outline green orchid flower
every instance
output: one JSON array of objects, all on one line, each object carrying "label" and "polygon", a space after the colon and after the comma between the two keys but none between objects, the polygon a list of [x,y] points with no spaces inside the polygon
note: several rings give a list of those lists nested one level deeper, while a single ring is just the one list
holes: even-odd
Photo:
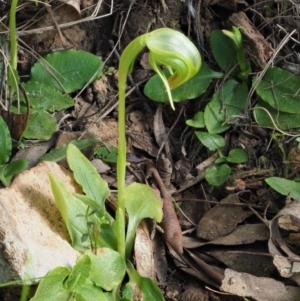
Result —
[{"label": "green orchid flower", "polygon": [[[119,76],[119,88],[123,89],[126,84],[126,77],[131,71],[134,62],[138,54],[147,46],[150,51],[149,60],[150,67],[159,75],[163,82],[167,91],[171,107],[174,109],[174,106],[170,90],[179,86],[194,76],[199,70],[201,66],[201,57],[196,47],[184,34],[169,28],[161,28],[149,33],[147,33],[137,38],[128,45],[122,54],[119,67],[120,72],[124,70]],[[168,80],[162,70],[161,66],[166,66],[172,75]]]},{"label": "green orchid flower", "polygon": [[[126,160],[126,147],[125,124],[125,93],[127,76],[131,73],[134,62],[140,52],[147,46],[150,52],[149,57],[149,66],[159,75],[163,82],[166,89],[171,107],[174,109],[171,90],[179,86],[194,76],[200,70],[201,64],[201,57],[195,45],[183,34],[175,30],[167,28],[161,28],[138,37],[129,44],[122,53],[119,64],[119,78],[118,82],[119,92],[118,123],[119,138],[118,145],[117,173],[118,187],[118,208],[116,212],[116,219],[118,238],[118,251],[124,258],[125,254],[125,244],[124,240],[125,234],[125,203],[124,198],[125,182]],[[171,75],[168,80],[162,70],[163,65],[170,71]]]}]

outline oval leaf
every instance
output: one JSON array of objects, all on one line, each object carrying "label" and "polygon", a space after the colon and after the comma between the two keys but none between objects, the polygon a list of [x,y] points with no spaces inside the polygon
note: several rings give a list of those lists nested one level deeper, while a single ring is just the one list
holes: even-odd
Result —
[{"label": "oval leaf", "polygon": [[83,190],[85,194],[93,199],[103,208],[107,197],[110,193],[107,182],[102,179],[95,168],[91,163],[80,151],[74,144],[70,143],[67,149],[67,160],[69,165],[71,169],[74,173],[75,180],[81,185]]},{"label": "oval leaf", "polygon": [[110,291],[119,285],[121,281],[122,281],[126,271],[126,265],[125,261],[118,252],[112,250],[108,248],[101,248],[97,250],[99,255],[96,256],[92,254],[89,254],[91,261],[91,270],[89,279],[95,283],[98,286],[106,290],[106,291]]},{"label": "oval leaf", "polygon": [[74,292],[78,292],[80,288],[84,285],[89,276],[91,268],[91,261],[90,257],[86,254],[83,254],[85,255],[80,256],[70,274],[65,284],[67,289],[70,291]]},{"label": "oval leaf", "polygon": [[27,166],[28,165],[28,161],[25,159],[18,159],[9,163],[6,167],[4,171],[4,176],[7,182],[10,183],[11,179],[12,181],[13,176],[19,173],[24,170]]},{"label": "oval leaf", "polygon": [[160,199],[156,196],[151,188],[147,185],[136,183],[132,183],[125,188],[124,198],[125,200],[125,207],[127,211],[129,217],[127,233],[126,240],[126,248],[127,252],[131,251],[132,246],[136,230],[141,220],[145,218],[150,218],[154,219],[159,223],[162,219],[163,214],[162,209],[162,205]]},{"label": "oval leaf", "polygon": [[196,128],[203,128],[205,127],[204,118],[204,112],[197,112],[193,118],[191,119],[186,120],[186,124],[189,126]]},{"label": "oval leaf", "polygon": [[[30,107],[37,110],[43,110],[51,112],[64,110],[72,106],[74,106],[74,102],[72,98],[65,94],[62,94],[60,90],[55,87],[49,86],[47,82],[43,83],[44,82],[36,82],[30,81],[24,84],[23,84],[27,94],[30,101]],[[20,98],[25,101],[24,97]]]},{"label": "oval leaf", "polygon": [[244,83],[240,84],[234,80],[229,80],[225,82],[222,88],[221,88],[215,92],[212,99],[206,106],[204,112],[204,116],[205,124],[209,133],[215,134],[223,132],[229,128],[231,123],[229,121],[233,116],[237,116],[243,112],[245,108],[247,99],[248,91],[247,85]]},{"label": "oval leaf", "polygon": [[[174,102],[180,102],[188,99],[192,99],[197,97],[203,94],[206,90],[210,83],[213,78],[219,78],[223,76],[223,73],[216,72],[210,69],[206,63],[202,63],[200,71],[192,78],[177,88],[171,90],[172,97]],[[168,102],[169,100],[165,87],[160,77],[156,74],[149,80],[145,86],[144,91],[145,95],[151,99],[158,102]],[[166,77],[170,77],[170,73],[167,71],[165,71]]]},{"label": "oval leaf", "polygon": [[58,267],[53,270],[47,274],[47,276],[42,279],[37,289],[34,297],[29,300],[34,301],[62,301],[69,300],[72,294],[71,292],[64,288],[63,284],[70,272],[69,268],[63,267]]},{"label": "oval leaf", "polygon": [[217,186],[217,187],[221,185],[226,181],[229,176],[231,172],[231,171],[230,167],[226,164],[222,164],[224,165],[216,166],[212,166],[208,168],[205,172],[205,178],[208,183],[213,186]]},{"label": "oval leaf", "polygon": [[248,157],[245,151],[241,149],[231,149],[227,157],[226,158],[227,162],[234,163],[243,163],[248,161]]},{"label": "oval leaf", "polygon": [[289,180],[283,178],[275,177],[270,177],[265,180],[267,183],[269,185],[276,191],[281,194],[287,196],[289,196],[294,199],[300,199],[300,183],[295,181]]},{"label": "oval leaf", "polygon": [[211,32],[210,41],[211,46],[214,57],[216,61],[221,69],[227,71],[231,69],[233,67],[238,64],[237,56],[236,51],[234,44],[231,39],[227,36],[220,30],[215,30]]},{"label": "oval leaf", "polygon": [[27,126],[25,130],[22,135],[23,138],[30,139],[46,140],[50,139],[57,126],[57,122],[54,116],[51,115],[45,111],[41,110],[37,111],[32,111],[30,112],[28,121]]},{"label": "oval leaf", "polygon": [[263,78],[259,83],[256,89],[257,94],[266,102],[272,107],[278,111],[289,113],[295,113],[300,112],[299,90],[300,84],[300,78],[295,76],[291,73],[278,67],[268,68]]},{"label": "oval leaf", "polygon": [[72,193],[67,190],[63,183],[57,180],[53,175],[49,174],[49,176],[52,192],[57,206],[62,216],[67,228],[71,238],[72,242],[72,246],[77,250],[82,251],[88,249],[90,246],[90,240],[84,241],[83,243],[81,239],[84,234],[88,233],[88,228],[86,220],[84,217],[86,213],[88,206],[81,202],[76,200]]},{"label": "oval leaf", "polygon": [[[31,70],[31,80],[46,84],[55,88],[60,91],[64,91],[70,93],[82,88],[90,79],[94,80],[100,75],[103,62],[96,56],[88,52],[76,50],[65,50],[59,51],[47,55],[41,60],[35,63]],[[58,84],[59,81],[61,85]],[[64,89],[61,88],[62,85]]]},{"label": "oval leaf", "polygon": [[204,146],[206,146],[209,150],[214,151],[221,148],[225,145],[225,140],[222,136],[215,134],[211,134],[206,132],[202,132],[196,131],[195,133],[198,138]]},{"label": "oval leaf", "polygon": [[163,301],[165,300],[162,294],[157,286],[152,279],[144,277],[143,277],[134,269],[133,265],[129,262],[128,261],[127,270],[130,279],[129,283],[127,283],[123,291],[123,297],[128,299],[125,300],[136,300],[135,296],[139,296],[139,299],[145,301]]},{"label": "oval leaf", "polygon": [[269,127],[274,129],[277,127],[282,130],[288,130],[292,128],[296,128],[300,127],[300,114],[292,114],[279,111],[278,110],[273,108],[266,103],[262,101],[260,101],[253,109],[254,113],[254,117],[257,123],[261,126]]}]

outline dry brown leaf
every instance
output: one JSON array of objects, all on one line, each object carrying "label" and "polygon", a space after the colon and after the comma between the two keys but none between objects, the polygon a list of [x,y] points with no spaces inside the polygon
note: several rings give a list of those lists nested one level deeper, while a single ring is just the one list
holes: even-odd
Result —
[{"label": "dry brown leaf", "polygon": [[204,242],[192,237],[188,237],[184,236],[183,241],[184,248],[189,248],[187,249],[202,247],[200,246],[211,245],[241,245],[254,243],[256,241],[267,241],[269,238],[269,230],[267,226],[263,224],[245,224],[247,225],[242,225],[238,227],[232,232],[225,236],[217,238],[215,240],[208,242]]},{"label": "dry brown leaf", "polygon": [[[241,204],[238,197],[233,194],[220,201],[220,205],[215,206],[204,215],[200,221],[197,228],[197,237],[210,241],[215,239],[226,235],[233,231],[237,226],[237,225],[243,221],[252,214],[252,212],[246,211],[240,206],[236,206],[233,204]],[[229,205],[221,205],[221,204],[227,203]]]},{"label": "dry brown leaf", "polygon": [[150,134],[151,133],[146,132],[140,133],[142,132],[128,131],[126,133],[128,137],[128,141],[130,145],[134,146],[136,148],[144,151],[153,157],[156,157],[158,153],[158,149],[155,144],[154,140]]},{"label": "dry brown leaf", "polygon": [[262,277],[256,277],[249,274],[244,273],[240,273],[230,269],[225,269],[225,277],[222,282],[221,290],[236,295],[243,297],[251,297],[258,301],[299,301],[300,291],[300,287],[286,286],[283,283],[270,278]]},{"label": "dry brown leaf", "polygon": [[19,140],[27,125],[29,113],[29,109],[26,114],[17,114],[15,113],[2,110],[0,113],[4,120],[7,124],[12,138],[13,139],[18,141]]},{"label": "dry brown leaf", "polygon": [[37,165],[38,163],[39,158],[43,155],[50,149],[53,147],[57,137],[56,133],[55,135],[52,135],[51,139],[41,142],[37,144],[30,145],[30,147],[25,147],[24,149],[20,149],[13,158],[13,161],[19,159],[26,159],[28,162],[27,168],[25,169],[29,169]]},{"label": "dry brown leaf", "polygon": [[[277,214],[272,220],[269,224],[270,232],[271,233],[268,245],[269,247],[269,252],[273,255],[277,255],[278,257],[274,258],[274,264],[277,268],[282,277],[291,278],[299,284],[300,284],[300,273],[298,268],[300,256],[293,251],[286,243],[282,237],[279,228],[279,221],[285,221],[284,223],[280,223],[286,228],[293,229],[293,230],[298,229],[298,225],[300,220],[300,200],[296,200],[291,203],[287,205],[281,210]],[[287,261],[283,259],[279,260],[279,257],[289,257]],[[292,224],[297,225],[292,227]],[[284,263],[282,266],[282,261]]]},{"label": "dry brown leaf", "polygon": [[166,130],[163,122],[162,111],[162,106],[163,105],[159,104],[155,113],[153,121],[153,129],[155,138],[158,145],[161,146],[165,139],[166,135]]},{"label": "dry brown leaf", "polygon": [[150,235],[150,231],[149,226],[146,220],[143,220],[139,225],[136,231],[136,234],[134,246],[135,261],[137,270],[141,276],[151,278],[153,281],[155,278],[155,273],[152,242]]},{"label": "dry brown leaf", "polygon": [[[215,258],[219,261],[223,263],[226,267],[234,270],[239,272],[246,273],[259,277],[269,277],[271,274],[277,272],[273,264],[273,258],[267,253],[265,251],[261,246],[255,245],[246,249],[244,248],[241,250],[229,250],[228,248],[220,249],[220,248],[210,251],[206,251],[205,253]],[[259,250],[262,249],[262,252]]]},{"label": "dry brown leaf", "polygon": [[78,14],[79,16],[81,12],[80,7],[80,2],[82,1],[78,0],[69,0],[64,3],[75,9]]}]

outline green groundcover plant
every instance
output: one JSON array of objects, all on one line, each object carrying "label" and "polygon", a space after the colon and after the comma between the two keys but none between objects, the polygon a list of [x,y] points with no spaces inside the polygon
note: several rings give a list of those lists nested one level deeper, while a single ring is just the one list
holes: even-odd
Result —
[{"label": "green groundcover plant", "polygon": [[[241,149],[231,149],[227,156],[222,153],[222,149],[225,145],[225,139],[221,134],[233,126],[250,126],[251,112],[258,125],[276,130],[284,135],[296,137],[284,131],[300,127],[300,103],[298,99],[300,79],[290,72],[277,67],[269,67],[262,78],[253,75],[252,84],[259,98],[253,108],[249,108],[249,102],[248,98],[251,72],[251,66],[245,54],[241,32],[239,28],[233,26],[232,31],[226,30],[213,30],[210,37],[210,44],[214,58],[222,71],[230,73],[222,85],[215,92],[203,111],[197,112],[193,118],[186,120],[187,125],[194,128],[196,136],[202,144],[211,151],[217,151],[219,156],[214,165],[207,169],[205,173],[205,178],[210,185],[220,186],[227,180],[231,172],[230,164],[243,163],[249,161],[246,152]],[[203,62],[201,68],[193,78],[171,92],[175,102],[196,98],[204,94],[213,78],[223,78],[223,73],[213,71]],[[167,94],[163,87],[162,82],[158,76],[154,75],[146,84],[144,92],[148,97],[158,102],[165,102]],[[277,141],[274,134],[273,139]]]},{"label": "green groundcover plant", "polygon": [[[73,247],[83,253],[73,268],[57,267],[41,280],[32,301],[98,300],[102,301],[119,300],[164,300],[163,296],[153,280],[140,276],[130,261],[136,229],[143,218],[151,218],[160,223],[163,217],[161,202],[148,185],[135,183],[125,186],[126,152],[125,125],[125,90],[127,77],[139,52],[146,47],[150,50],[149,63],[153,70],[157,72],[164,84],[167,92],[170,105],[174,107],[170,90],[179,86],[197,74],[201,65],[201,57],[195,46],[180,32],[167,28],[163,28],[143,35],[137,38],[127,46],[120,59],[119,70],[119,108],[118,112],[119,136],[117,163],[118,197],[117,208],[114,217],[106,210],[105,201],[110,193],[107,183],[103,180],[89,161],[74,144],[70,143],[67,147],[66,155],[69,166],[73,172],[75,180],[81,185],[84,195],[71,194],[62,183],[57,180],[54,175],[48,174],[56,203],[64,220],[70,235]],[[171,75],[168,79],[162,70],[161,65],[166,66]],[[126,224],[126,214],[129,219]]]},{"label": "green groundcover plant", "polygon": [[12,0],[9,19],[10,39],[10,58],[8,68],[8,86],[10,91],[9,95],[5,95],[9,98],[10,105],[5,104],[14,113],[26,113],[27,109],[27,104],[24,95],[20,93],[19,86],[21,84],[28,97],[30,109],[26,128],[22,134],[22,138],[31,139],[48,140],[57,128],[57,122],[55,117],[52,113],[66,109],[74,105],[74,101],[68,94],[76,91],[84,87],[87,83],[96,80],[102,73],[102,68],[103,62],[95,55],[88,52],[73,49],[54,52],[47,55],[36,62],[31,69],[30,79],[25,83],[20,83],[20,79],[17,70],[17,50],[16,21],[16,12],[18,0]]},{"label": "green groundcover plant", "polygon": [[[111,159],[103,148],[98,154],[107,158],[107,162],[117,161],[118,203],[115,215],[111,215],[106,209],[105,202],[110,193],[107,183],[102,179],[95,169],[75,145],[71,143],[65,146],[66,157],[75,179],[81,185],[84,195],[72,194],[53,175],[49,174],[50,181],[54,197],[70,235],[73,247],[83,253],[73,268],[57,267],[41,280],[35,295],[31,300],[35,301],[96,300],[104,301],[157,300],[165,300],[154,282],[150,279],[140,276],[130,261],[136,229],[143,218],[151,218],[159,222],[163,219],[160,200],[156,197],[151,188],[146,185],[135,183],[125,186],[126,150],[125,125],[125,96],[126,80],[138,55],[146,46],[149,50],[149,64],[156,74],[146,85],[144,92],[150,98],[159,102],[168,102],[174,110],[174,103],[198,97],[206,91],[213,78],[221,78],[223,73],[213,71],[202,61],[198,50],[182,33],[168,28],[163,28],[140,36],[130,43],[124,51],[120,59],[119,70],[119,104],[118,117],[119,145]],[[210,150],[219,152],[219,156],[214,165],[206,171],[205,178],[212,185],[218,186],[225,182],[231,171],[229,164],[246,162],[248,158],[244,150],[232,149],[226,157],[221,150],[225,144],[225,139],[220,134],[226,131],[241,118],[247,106],[251,69],[244,52],[242,36],[238,28],[233,27],[231,31],[213,31],[210,42],[214,56],[221,70],[225,72],[232,70],[232,76],[227,79],[221,88],[217,89],[203,111],[197,112],[193,118],[186,121],[187,125],[196,128],[195,134],[201,143]],[[262,80],[256,87],[256,92],[259,97],[259,101],[252,110],[256,123],[281,131],[290,128],[300,127],[296,108],[299,104],[293,98],[299,87],[299,79],[287,71],[275,67],[268,70]],[[16,45],[11,44],[11,66],[9,76],[9,83],[13,91],[17,90],[18,79],[16,67]],[[40,80],[44,72],[42,66],[38,65],[33,68],[32,77]],[[271,178],[267,182],[272,186],[287,184]],[[8,147],[5,156],[1,158],[3,167],[8,161]],[[29,89],[36,85],[33,79],[28,85]],[[58,90],[57,81],[52,80],[53,87]],[[290,81],[290,85],[285,84],[287,77]],[[257,83],[255,77],[252,84]],[[167,70],[161,69],[162,64]],[[11,41],[16,39],[11,35]]]}]

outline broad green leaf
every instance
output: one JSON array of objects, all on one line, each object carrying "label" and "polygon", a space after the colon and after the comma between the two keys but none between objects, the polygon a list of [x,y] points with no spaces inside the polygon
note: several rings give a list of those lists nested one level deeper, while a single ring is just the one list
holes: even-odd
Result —
[{"label": "broad green leaf", "polygon": [[227,162],[234,163],[244,163],[248,161],[248,157],[245,151],[241,149],[231,149],[227,157],[226,158]]},{"label": "broad green leaf", "polygon": [[227,161],[225,157],[220,157],[215,160],[215,164],[221,165],[219,164],[227,163]]},{"label": "broad green leaf", "polygon": [[245,108],[248,92],[247,86],[244,82],[241,84],[234,80],[228,80],[220,89],[215,92],[213,96],[211,101],[206,105],[204,112],[204,118],[205,124],[209,133],[215,134],[223,132],[230,127],[230,118],[237,116],[243,112]]},{"label": "broad green leaf", "polygon": [[37,289],[34,297],[29,300],[32,301],[68,301],[72,294],[64,288],[63,284],[65,280],[68,276],[70,272],[69,268],[63,267],[58,267],[48,273],[46,277],[41,280]]},{"label": "broad green leaf", "polygon": [[230,167],[226,164],[223,164],[219,166],[212,166],[208,168],[205,172],[205,178],[208,183],[213,186],[215,186],[217,187],[221,185],[226,181],[229,176],[231,172],[231,171]]},{"label": "broad green leaf", "polygon": [[94,199],[100,206],[105,207],[105,200],[110,193],[107,182],[103,180],[96,170],[94,166],[90,162],[79,150],[74,144],[69,144],[67,151],[67,160],[69,165],[71,169],[74,173],[74,177],[77,182],[82,186],[82,188],[86,195]]},{"label": "broad green leaf", "polygon": [[108,301],[105,294],[103,293],[102,289],[96,286],[93,282],[88,279],[87,279],[86,283],[82,286],[80,288],[77,293],[75,298],[76,300],[77,301]]},{"label": "broad green leaf", "polygon": [[13,161],[7,165],[4,171],[4,176],[8,184],[4,186],[8,186],[10,183],[14,175],[18,174],[26,168],[28,164],[28,161],[24,159],[18,159],[14,161]]},{"label": "broad green leaf", "polygon": [[79,150],[82,150],[94,145],[99,142],[98,140],[94,139],[84,139],[80,140],[72,140],[68,143],[63,144],[63,146],[59,148],[52,149],[50,152],[43,155],[39,158],[38,162],[48,161],[52,161],[57,162],[61,160],[66,158],[66,151],[69,144],[70,143],[74,144]]},{"label": "broad green leaf", "polygon": [[289,113],[300,113],[300,78],[295,76],[290,72],[277,67],[273,67],[268,69],[262,79],[259,83],[256,89],[257,94],[266,102],[273,108],[278,111]]},{"label": "broad green leaf", "polygon": [[300,183],[295,181],[289,180],[283,178],[275,177],[270,177],[265,180],[267,183],[269,185],[276,191],[281,194],[287,196],[289,196],[294,199],[300,199]]},{"label": "broad green leaf", "polygon": [[4,172],[7,166],[6,164],[4,165],[0,165],[0,182],[2,182],[4,186],[7,186],[5,187],[9,186],[10,183],[7,181],[4,175]]},{"label": "broad green leaf", "polygon": [[94,153],[96,156],[97,157],[103,161],[109,163],[117,163],[118,149],[115,147],[100,147],[96,149]]},{"label": "broad green leaf", "polygon": [[[192,78],[177,88],[171,90],[172,96],[174,102],[180,102],[188,99],[192,99],[198,97],[204,93],[211,82],[212,78],[220,78],[224,75],[222,73],[216,72],[210,69],[207,64],[203,62],[201,66],[200,71]],[[156,74],[149,80],[145,86],[144,91],[145,95],[151,99],[158,102],[168,102],[169,100],[168,96],[163,83],[160,77]],[[167,79],[171,74],[167,71],[165,72]]]},{"label": "broad green leaf", "polygon": [[[62,94],[60,90],[55,87],[50,86],[47,82],[35,81],[29,81],[24,84],[24,87],[27,93],[30,103],[30,107],[36,110],[42,110],[52,112],[56,111],[60,111],[68,108],[74,106],[74,102],[72,98],[65,94]],[[24,100],[24,95],[20,98]]]},{"label": "broad green leaf", "polygon": [[127,267],[127,271],[130,279],[129,283],[127,283],[123,291],[123,297],[127,298],[130,300],[135,300],[136,296],[139,296],[139,300],[148,301],[163,301],[165,300],[162,294],[157,286],[153,281],[153,280],[149,278],[143,277],[140,275],[138,273],[130,262],[128,262]]},{"label": "broad green leaf", "polygon": [[50,183],[56,204],[63,218],[71,238],[72,242],[72,246],[77,250],[82,251],[87,249],[91,246],[89,240],[84,242],[80,241],[83,234],[88,233],[88,229],[86,221],[84,217],[87,211],[87,207],[84,203],[77,200],[66,188],[63,183],[57,180],[53,175],[49,174]]},{"label": "broad green leaf", "polygon": [[222,30],[213,30],[211,33],[210,38],[210,42],[212,50],[213,55],[220,68],[223,70],[228,71],[238,64],[236,48],[235,48],[234,44],[231,39],[222,32]]},{"label": "broad green leaf", "polygon": [[[96,56],[88,52],[76,50],[64,50],[62,51],[58,51],[47,55],[41,60],[35,63],[31,70],[31,81],[35,81],[46,84],[55,88],[60,91],[64,91],[57,82],[57,81],[61,83],[67,93],[70,93],[82,88],[90,79],[95,80],[100,75],[103,62]],[[56,77],[56,81],[54,78],[49,72],[49,71]]]},{"label": "broad green leaf", "polygon": [[23,138],[30,139],[46,140],[50,139],[57,126],[57,122],[54,116],[51,115],[45,111],[41,110],[39,111],[32,111],[30,112],[28,121],[27,126],[25,130],[22,135]]},{"label": "broad green leaf", "polygon": [[0,165],[7,163],[10,157],[12,149],[12,142],[10,134],[10,132],[6,123],[0,115]]},{"label": "broad green leaf", "polygon": [[89,279],[95,283],[98,286],[102,288],[107,291],[110,291],[115,288],[120,284],[124,277],[126,270],[126,264],[124,258],[117,252],[108,248],[101,248],[97,250],[99,255],[89,254],[92,263],[91,266],[91,271]]},{"label": "broad green leaf", "polygon": [[89,276],[91,268],[91,261],[90,257],[86,254],[85,254],[81,256],[80,256],[77,261],[75,266],[73,268],[69,275],[68,279],[66,280],[65,285],[66,289],[73,292],[79,292],[80,288],[85,284]]},{"label": "broad green leaf", "polygon": [[275,129],[276,127],[280,129],[281,130],[287,130],[292,128],[296,128],[300,127],[300,114],[292,114],[279,111],[273,108],[266,103],[262,101],[260,101],[253,109],[253,114],[256,122],[261,126],[269,127]]},{"label": "broad green leaf", "polygon": [[205,147],[207,147],[209,150],[214,151],[221,148],[225,145],[225,140],[222,136],[215,134],[211,134],[206,132],[202,132],[196,131],[195,133],[197,137]]},{"label": "broad green leaf", "polygon": [[126,241],[126,251],[130,252],[133,242],[136,230],[141,220],[145,218],[151,218],[159,222],[161,221],[163,216],[162,209],[162,205],[160,199],[156,196],[151,188],[147,185],[136,183],[132,183],[125,188],[124,198],[125,200],[125,207],[129,216],[127,232]]},{"label": "broad green leaf", "polygon": [[204,118],[204,112],[197,112],[192,119],[190,119],[186,120],[186,124],[189,126],[196,128],[203,128],[205,127]]}]

